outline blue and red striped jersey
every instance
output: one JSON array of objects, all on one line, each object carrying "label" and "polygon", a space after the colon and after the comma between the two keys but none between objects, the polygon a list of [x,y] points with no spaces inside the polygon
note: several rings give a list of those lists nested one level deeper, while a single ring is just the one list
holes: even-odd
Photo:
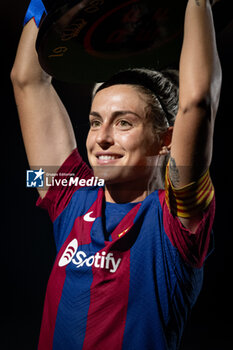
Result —
[{"label": "blue and red striped jersey", "polygon": [[[215,206],[214,198],[205,211],[195,234],[193,234],[183,227],[178,218],[171,214],[166,203],[164,190],[154,191],[143,202],[121,204],[105,203],[104,194],[104,187],[93,186],[87,187],[79,187],[74,185],[67,187],[51,187],[44,198],[38,200],[38,205],[48,210],[50,216],[53,221],[57,255],[48,283],[46,294],[38,350],[101,350],[105,349],[118,350],[150,350],[177,349],[180,341],[184,325],[201,289],[203,278],[203,264],[209,248]],[[59,170],[59,173],[72,173],[81,178],[89,179],[93,176],[92,172],[81,158],[77,150],[74,150]]]}]

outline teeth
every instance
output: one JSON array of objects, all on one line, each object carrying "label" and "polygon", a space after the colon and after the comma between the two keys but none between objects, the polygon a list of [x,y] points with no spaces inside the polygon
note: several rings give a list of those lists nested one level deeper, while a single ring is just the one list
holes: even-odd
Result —
[{"label": "teeth", "polygon": [[112,160],[117,158],[114,156],[107,155],[104,155],[97,157],[101,160]]}]

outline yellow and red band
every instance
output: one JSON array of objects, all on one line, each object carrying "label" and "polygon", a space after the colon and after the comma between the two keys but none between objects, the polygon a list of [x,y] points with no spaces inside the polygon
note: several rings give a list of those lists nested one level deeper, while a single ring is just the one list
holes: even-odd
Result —
[{"label": "yellow and red band", "polygon": [[210,177],[209,170],[206,171],[200,178],[200,179],[185,186],[180,188],[175,188],[172,183],[169,177],[169,163],[166,168],[165,183],[165,199],[167,204],[170,211],[173,215],[185,218],[189,218],[194,216],[206,209],[211,202],[214,196],[214,187]]}]

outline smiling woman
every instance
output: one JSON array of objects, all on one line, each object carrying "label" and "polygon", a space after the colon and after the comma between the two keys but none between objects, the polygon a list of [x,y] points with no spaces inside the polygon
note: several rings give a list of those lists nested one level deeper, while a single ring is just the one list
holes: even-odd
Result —
[{"label": "smiling woman", "polygon": [[[109,87],[102,90],[97,93],[93,101],[90,114],[90,129],[86,143],[89,161],[94,171],[95,175],[104,179],[106,184],[105,195],[107,201],[115,201],[110,193],[118,194],[118,202],[129,201],[126,197],[126,188],[132,191],[131,196],[135,202],[145,199],[148,189],[148,184],[156,165],[156,160],[168,134],[164,132],[163,139],[159,141],[153,129],[153,125],[152,120],[147,118],[147,109],[148,105],[143,97],[135,88],[130,85],[122,85],[118,84]],[[111,186],[111,190],[109,192],[109,186]]]},{"label": "smiling woman", "polygon": [[[90,113],[90,129],[87,140],[87,149],[90,163],[96,173],[101,171],[108,185],[105,192],[109,201],[130,201],[138,201],[144,199],[152,190],[164,187],[164,177],[166,164],[171,142],[172,128],[178,108],[178,73],[173,70],[158,72],[146,69],[130,69],[116,74],[96,89]],[[96,148],[103,147],[105,152],[99,156],[118,155],[118,159],[105,160],[92,158],[89,149],[91,145],[91,140],[95,140]],[[108,171],[97,166],[102,164],[109,165]],[[111,193],[114,193],[115,200],[109,195],[108,189],[111,182]],[[121,149],[121,152],[114,152],[115,148]],[[118,170],[111,166],[118,166]],[[126,189],[131,191],[131,196]],[[112,169],[112,176],[109,175]]]},{"label": "smiling woman", "polygon": [[[203,278],[203,266],[210,246],[215,208],[214,188],[208,170],[211,162],[214,121],[218,106],[221,83],[221,70],[216,46],[211,7],[208,0],[189,0],[185,15],[184,38],[180,61],[179,88],[177,73],[169,71],[158,72],[145,69],[136,69],[119,72],[99,87],[94,95],[90,112],[90,128],[86,142],[86,146],[91,169],[83,161],[76,147],[76,142],[68,114],[53,87],[51,79],[41,68],[34,48],[38,29],[33,21],[29,21],[23,31],[11,77],[13,82],[25,146],[30,164],[57,165],[57,186],[51,186],[47,191],[39,190],[40,196],[37,205],[47,210],[53,222],[57,254],[48,284],[38,350],[84,350],[101,349],[122,350],[134,349],[173,350],[178,349],[185,323],[200,292]],[[83,182],[92,180],[94,176],[105,179],[105,184],[88,186],[73,183],[69,186],[64,186],[59,174],[73,174]],[[166,173],[163,177],[165,188],[155,182],[161,162],[166,166]]]}]

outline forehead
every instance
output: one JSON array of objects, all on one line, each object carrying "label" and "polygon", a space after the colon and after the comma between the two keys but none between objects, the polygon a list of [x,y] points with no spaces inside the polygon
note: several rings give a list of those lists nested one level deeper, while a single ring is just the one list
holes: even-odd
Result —
[{"label": "forehead", "polygon": [[147,105],[145,99],[135,86],[129,85],[119,84],[111,86],[99,91],[95,96],[93,100],[91,109],[105,110],[109,110],[114,111],[118,109],[122,110],[127,109],[125,110],[130,110],[140,112],[141,115],[145,113],[145,109]]}]

